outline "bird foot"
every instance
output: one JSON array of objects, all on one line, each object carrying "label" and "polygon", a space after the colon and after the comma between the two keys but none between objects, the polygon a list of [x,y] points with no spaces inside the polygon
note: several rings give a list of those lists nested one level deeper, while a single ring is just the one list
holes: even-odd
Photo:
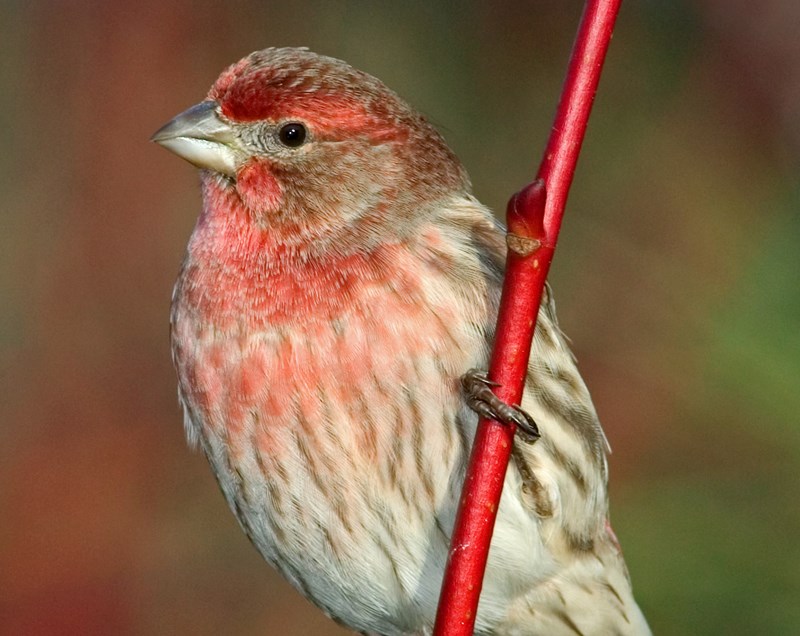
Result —
[{"label": "bird foot", "polygon": [[503,401],[494,394],[491,387],[500,385],[488,379],[487,373],[477,369],[470,369],[461,378],[461,385],[468,406],[480,416],[488,419],[492,419],[505,424],[514,424],[517,428],[517,432],[527,443],[532,443],[539,439],[540,435],[538,427],[533,418],[518,406],[513,406]]}]

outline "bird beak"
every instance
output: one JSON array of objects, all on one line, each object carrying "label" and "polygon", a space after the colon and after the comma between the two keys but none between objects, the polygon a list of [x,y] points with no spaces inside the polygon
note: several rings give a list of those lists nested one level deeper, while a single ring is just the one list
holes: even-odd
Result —
[{"label": "bird beak", "polygon": [[234,129],[217,115],[218,104],[213,101],[205,101],[190,108],[177,116],[157,131],[150,139],[200,168],[212,170],[228,176],[234,176],[236,171],[238,148],[237,138]]}]

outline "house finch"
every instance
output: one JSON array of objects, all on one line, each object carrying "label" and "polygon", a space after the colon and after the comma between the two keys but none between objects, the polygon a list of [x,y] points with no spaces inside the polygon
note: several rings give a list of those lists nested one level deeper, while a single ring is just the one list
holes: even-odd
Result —
[{"label": "house finch", "polygon": [[[380,81],[340,61],[302,49],[285,48],[257,51],[222,72],[203,102],[173,119],[153,139],[201,169],[203,204],[174,293],[171,318],[173,352],[188,439],[204,449],[229,504],[255,548],[301,592],[331,616],[356,631],[379,634],[430,634],[465,466],[477,419],[461,391],[460,379],[470,368],[487,368],[504,267],[504,231],[487,208],[473,197],[467,173],[436,130]],[[539,424],[541,440],[517,437],[500,505],[476,625],[478,634],[642,634],[650,632],[633,598],[625,565],[607,519],[606,442],[588,393],[558,325],[549,291],[539,316],[522,408]]]}]

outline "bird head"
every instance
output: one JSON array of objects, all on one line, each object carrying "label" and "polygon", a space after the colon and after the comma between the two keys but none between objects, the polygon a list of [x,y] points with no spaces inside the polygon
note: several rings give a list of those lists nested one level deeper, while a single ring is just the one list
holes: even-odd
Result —
[{"label": "bird head", "polygon": [[207,198],[210,190],[232,195],[252,219],[271,227],[289,223],[295,228],[316,228],[317,233],[365,222],[373,224],[406,224],[449,195],[470,189],[466,173],[435,128],[380,81],[338,60],[296,48],[270,48],[251,54],[225,70],[210,89],[206,100],[182,113],[156,132],[151,139],[203,170]]}]

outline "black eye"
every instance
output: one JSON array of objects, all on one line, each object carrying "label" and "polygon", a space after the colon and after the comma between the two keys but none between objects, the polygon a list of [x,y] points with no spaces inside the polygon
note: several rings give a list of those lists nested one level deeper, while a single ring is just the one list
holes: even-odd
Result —
[{"label": "black eye", "polygon": [[279,141],[286,146],[293,148],[297,147],[303,144],[306,138],[307,134],[305,126],[299,123],[288,123],[281,127],[278,133]]}]

